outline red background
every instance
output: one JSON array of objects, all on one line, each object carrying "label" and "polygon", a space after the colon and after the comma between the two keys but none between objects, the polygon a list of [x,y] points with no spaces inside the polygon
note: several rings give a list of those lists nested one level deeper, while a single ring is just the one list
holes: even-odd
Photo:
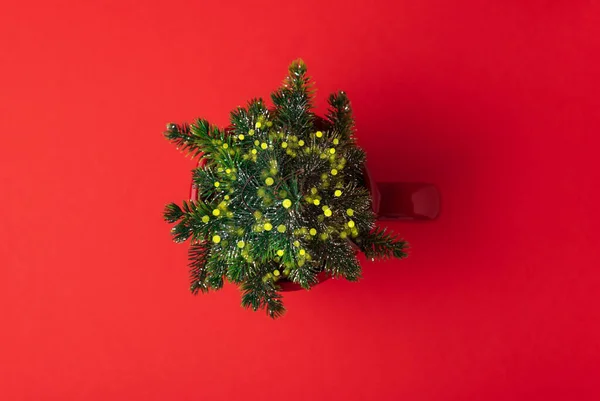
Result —
[{"label": "red background", "polygon": [[[0,398],[4,400],[594,400],[600,399],[598,208],[600,3],[585,0],[385,1],[210,2],[161,1],[14,1],[0,6],[0,174],[2,189],[0,215]],[[161,215],[164,204],[186,198],[193,161],[185,158],[161,137],[166,121],[183,121],[202,116],[225,125],[229,110],[253,96],[265,96],[280,83],[290,60],[303,56],[317,84],[320,111],[330,90],[346,89],[354,104],[360,144],[367,150],[375,178],[435,182],[443,194],[443,215],[433,223],[389,225],[412,243],[411,258],[400,262],[364,263],[364,280],[359,284],[329,281],[311,291],[286,294],[287,316],[278,321],[241,309],[236,287],[196,298],[188,293],[186,246],[173,244]]]}]

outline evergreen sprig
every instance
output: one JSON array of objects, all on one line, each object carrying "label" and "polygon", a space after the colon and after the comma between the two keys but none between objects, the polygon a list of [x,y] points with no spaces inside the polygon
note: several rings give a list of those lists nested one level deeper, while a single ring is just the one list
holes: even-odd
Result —
[{"label": "evergreen sprig", "polygon": [[361,277],[361,268],[356,257],[358,248],[370,258],[405,258],[406,242],[375,226],[375,217],[371,207],[371,198],[364,179],[365,152],[356,145],[351,105],[344,91],[329,96],[329,109],[324,119],[312,112],[314,92],[305,64],[299,59],[291,64],[281,87],[271,94],[273,105],[270,109],[262,99],[251,99],[245,107],[238,107],[230,113],[230,126],[221,129],[200,118],[191,124],[168,124],[164,135],[181,150],[206,162],[193,171],[193,182],[198,188],[198,198],[178,205],[173,202],[165,207],[164,219],[173,224],[172,234],[176,243],[191,239],[192,244],[189,251],[191,290],[194,294],[222,288],[225,279],[239,285],[242,291],[242,306],[255,310],[264,309],[273,319],[285,313],[281,298],[279,283],[283,280],[292,281],[307,289],[318,283],[320,272],[354,281]]},{"label": "evergreen sprig", "polygon": [[376,227],[369,233],[363,235],[355,241],[367,258],[378,259],[382,259],[397,258],[401,259],[407,256],[406,251],[408,244],[404,241],[387,232],[384,228]]}]

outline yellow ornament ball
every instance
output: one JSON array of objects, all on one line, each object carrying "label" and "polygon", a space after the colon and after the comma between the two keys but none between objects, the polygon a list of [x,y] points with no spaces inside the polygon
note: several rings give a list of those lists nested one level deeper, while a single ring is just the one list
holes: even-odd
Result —
[{"label": "yellow ornament ball", "polygon": [[271,223],[268,222],[264,224],[263,228],[267,231],[273,230],[272,229],[273,227]]},{"label": "yellow ornament ball", "polygon": [[334,196],[336,197],[340,197],[342,195],[342,191],[341,190],[337,190],[334,192]]},{"label": "yellow ornament ball", "polygon": [[222,238],[218,235],[214,235],[212,238],[212,241],[216,244],[220,243],[221,239]]},{"label": "yellow ornament ball", "polygon": [[283,207],[286,208],[290,208],[292,205],[292,203],[290,199],[284,199],[282,203]]},{"label": "yellow ornament ball", "polygon": [[274,183],[274,179],[271,177],[267,177],[265,180],[265,184],[268,186],[272,186]]}]

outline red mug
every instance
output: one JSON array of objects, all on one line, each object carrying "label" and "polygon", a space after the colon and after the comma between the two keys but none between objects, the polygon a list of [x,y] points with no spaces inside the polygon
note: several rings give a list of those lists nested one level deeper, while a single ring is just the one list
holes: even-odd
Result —
[{"label": "red mug", "polygon": [[[438,217],[440,208],[440,195],[438,189],[432,184],[413,182],[384,182],[378,183],[374,181],[366,166],[364,171],[365,183],[371,194],[373,210],[378,221],[421,221],[432,220]],[[294,291],[302,289],[300,285],[286,279],[282,279],[277,282],[282,291]],[[190,189],[190,201],[198,201],[198,187],[192,182]],[[331,278],[326,272],[320,272],[317,277],[319,283]],[[206,162],[202,157],[198,163],[197,168],[203,168]],[[358,247],[355,252],[359,252]]]}]

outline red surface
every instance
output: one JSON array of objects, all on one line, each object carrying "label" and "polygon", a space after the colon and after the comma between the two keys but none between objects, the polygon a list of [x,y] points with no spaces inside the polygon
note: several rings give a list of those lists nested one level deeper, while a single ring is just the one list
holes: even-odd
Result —
[{"label": "red surface", "polygon": [[[600,400],[599,225],[599,2],[586,0],[478,1],[421,1],[188,2],[5,1],[0,8],[0,181],[2,188],[0,215],[0,399],[11,400]],[[412,244],[412,257],[399,263],[366,264],[361,285],[330,280],[311,291],[286,294],[287,316],[278,322],[240,308],[238,291],[230,286],[220,293],[195,298],[187,292],[186,246],[173,244],[160,214],[165,203],[186,198],[193,161],[185,159],[160,136],[166,122],[203,117],[225,124],[229,109],[256,95],[266,96],[282,80],[288,61],[303,56],[319,86],[319,107],[329,91],[343,87],[353,100],[361,144],[367,149],[375,178],[437,183],[443,195],[443,212],[437,222],[393,224]]]}]

